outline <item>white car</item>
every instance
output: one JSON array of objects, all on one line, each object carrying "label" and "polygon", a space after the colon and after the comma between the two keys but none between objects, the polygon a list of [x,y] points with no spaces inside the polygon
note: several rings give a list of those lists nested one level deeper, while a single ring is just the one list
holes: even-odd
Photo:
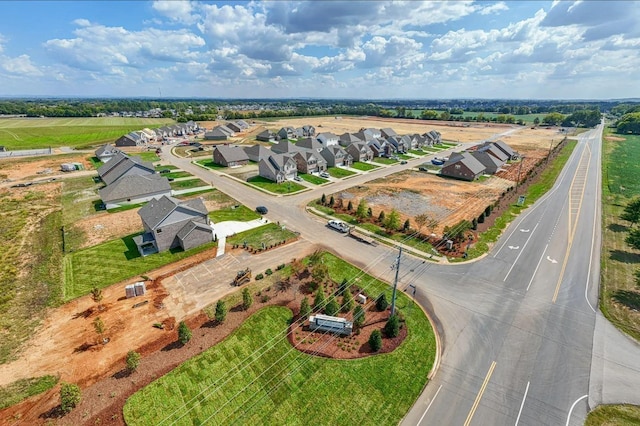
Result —
[{"label": "white car", "polygon": [[318,175],[321,177],[324,178],[328,178],[331,176],[326,172],[322,172]]},{"label": "white car", "polygon": [[329,220],[327,224],[327,226],[338,231],[343,233],[347,233],[349,230],[349,225],[346,223],[342,221],[338,220]]}]

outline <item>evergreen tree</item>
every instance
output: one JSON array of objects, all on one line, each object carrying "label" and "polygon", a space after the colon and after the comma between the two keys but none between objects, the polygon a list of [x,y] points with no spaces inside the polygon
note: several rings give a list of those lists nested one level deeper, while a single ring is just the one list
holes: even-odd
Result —
[{"label": "evergreen tree", "polygon": [[396,337],[398,336],[400,327],[398,315],[396,314],[395,314],[390,316],[384,328],[384,332],[386,336],[391,338]]},{"label": "evergreen tree", "polygon": [[192,336],[192,332],[184,321],[179,322],[178,331],[178,341],[183,345],[184,345],[189,342]]},{"label": "evergreen tree", "polygon": [[626,243],[631,247],[637,250],[640,250],[640,228],[634,228],[629,231],[627,236],[625,239],[625,243]]},{"label": "evergreen tree", "polygon": [[634,225],[640,223],[640,197],[630,201],[626,206],[623,213],[620,217],[623,220],[630,222]]},{"label": "evergreen tree", "polygon": [[311,308],[308,301],[307,297],[304,297],[301,302],[300,309],[300,318],[303,319],[307,319],[309,316],[311,312]]},{"label": "evergreen tree", "polygon": [[223,300],[219,300],[216,304],[215,313],[215,318],[216,322],[220,323],[224,323],[228,311],[226,305],[226,304]]},{"label": "evergreen tree", "polygon": [[361,220],[366,218],[368,214],[368,208],[366,200],[363,197],[359,202],[359,203],[356,210],[356,217]]},{"label": "evergreen tree", "polygon": [[403,225],[403,231],[405,232],[409,231],[410,227],[410,220],[408,219],[407,218]]},{"label": "evergreen tree", "polygon": [[380,224],[384,224],[385,220],[385,215],[384,211],[381,211],[378,217],[378,221]]},{"label": "evergreen tree", "polygon": [[368,342],[372,351],[374,352],[378,352],[382,347],[382,338],[380,330],[376,329],[371,334]]},{"label": "evergreen tree", "polygon": [[388,306],[388,302],[385,293],[381,293],[376,300],[376,309],[381,312],[386,310]]},{"label": "evergreen tree", "polygon": [[318,289],[314,298],[314,310],[317,311],[321,311],[324,307],[326,298],[325,300],[324,286],[320,286],[320,288]]},{"label": "evergreen tree", "polygon": [[357,304],[354,310],[353,315],[353,321],[354,325],[359,328],[363,326],[365,322],[365,311],[361,304]]},{"label": "evergreen tree", "polygon": [[129,372],[131,372],[135,371],[138,367],[141,359],[141,355],[138,353],[134,351],[130,351],[127,353],[126,360],[126,367]]},{"label": "evergreen tree", "polygon": [[321,204],[324,205],[326,204],[326,196],[323,192],[321,199]]},{"label": "evergreen tree", "polygon": [[353,209],[353,204],[351,200],[348,202],[347,209],[348,211],[352,211]]},{"label": "evergreen tree", "polygon": [[81,391],[78,385],[74,384],[66,383],[62,383],[60,391],[60,402],[61,408],[64,413],[68,413],[80,403],[81,399]]},{"label": "evergreen tree", "polygon": [[340,310],[340,306],[337,302],[335,298],[332,294],[329,298],[328,302],[325,307],[324,311],[326,315],[333,316],[337,315]]},{"label": "evergreen tree", "polygon": [[329,202],[329,207],[333,207],[335,203],[335,200],[333,195],[331,195]]},{"label": "evergreen tree", "polygon": [[242,293],[243,302],[242,306],[245,311],[247,310],[252,306],[253,302],[253,298],[248,288],[245,288]]},{"label": "evergreen tree", "polygon": [[354,304],[354,300],[352,295],[350,291],[348,289],[346,292],[345,290],[343,297],[341,311],[347,313],[345,312],[350,312],[353,308]]}]

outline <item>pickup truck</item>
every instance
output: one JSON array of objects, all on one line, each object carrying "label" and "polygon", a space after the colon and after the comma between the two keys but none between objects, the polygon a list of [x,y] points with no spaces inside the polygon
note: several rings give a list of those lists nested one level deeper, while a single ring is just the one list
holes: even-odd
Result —
[{"label": "pickup truck", "polygon": [[327,224],[327,226],[338,231],[343,233],[347,233],[349,231],[349,227],[348,224],[342,221],[338,220],[329,220]]}]

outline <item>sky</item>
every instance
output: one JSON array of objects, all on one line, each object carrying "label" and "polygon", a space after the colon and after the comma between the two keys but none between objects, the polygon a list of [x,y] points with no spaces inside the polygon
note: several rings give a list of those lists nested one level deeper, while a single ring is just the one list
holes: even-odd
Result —
[{"label": "sky", "polygon": [[465,98],[533,99],[611,99],[640,97],[640,1],[464,1],[281,1],[200,2],[183,0],[157,1],[15,1],[0,1],[0,96],[115,97],[438,99]]}]

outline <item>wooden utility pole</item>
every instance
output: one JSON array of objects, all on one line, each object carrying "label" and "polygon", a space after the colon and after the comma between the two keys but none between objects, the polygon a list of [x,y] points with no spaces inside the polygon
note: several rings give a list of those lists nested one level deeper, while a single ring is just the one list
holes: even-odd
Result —
[{"label": "wooden utility pole", "polygon": [[400,263],[402,251],[402,247],[399,247],[399,253],[396,261],[395,270],[395,276],[392,295],[391,308],[391,313],[392,317],[395,313],[395,311],[396,293],[398,280]]}]

